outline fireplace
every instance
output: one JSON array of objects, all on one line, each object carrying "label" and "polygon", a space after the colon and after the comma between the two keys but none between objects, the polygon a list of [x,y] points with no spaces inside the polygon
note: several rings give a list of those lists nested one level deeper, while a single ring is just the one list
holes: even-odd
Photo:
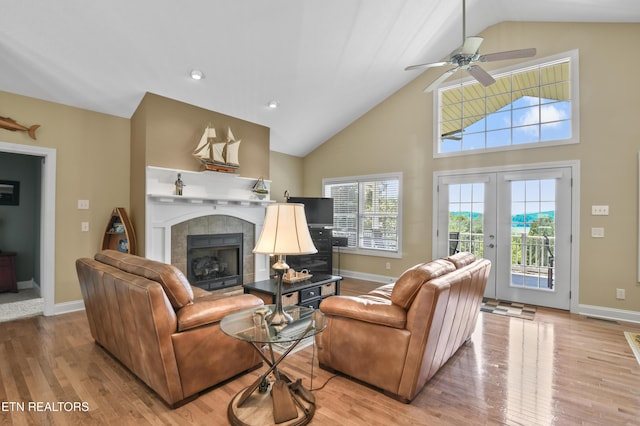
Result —
[{"label": "fireplace", "polygon": [[[241,284],[268,279],[270,271],[269,255],[251,253],[263,226],[266,206],[272,203],[268,195],[259,197],[252,190],[256,180],[225,173],[188,171],[147,166],[146,180],[145,257],[176,266],[189,278],[189,270],[187,258],[187,236],[194,235],[241,234],[243,238],[241,250],[238,254],[240,261],[237,275],[239,275],[237,287]],[[182,196],[175,195],[175,181],[179,172],[186,185]],[[224,279],[222,286],[227,287],[227,283]],[[190,280],[192,285],[197,284]]]},{"label": "fireplace", "polygon": [[243,233],[233,233],[231,234],[219,234],[187,235],[187,278],[191,284],[207,290],[217,290],[243,284]]}]

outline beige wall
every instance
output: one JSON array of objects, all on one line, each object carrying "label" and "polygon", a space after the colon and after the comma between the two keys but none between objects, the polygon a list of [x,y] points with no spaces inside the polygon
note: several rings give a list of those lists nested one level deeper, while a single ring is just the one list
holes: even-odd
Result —
[{"label": "beige wall", "polygon": [[[268,143],[241,151],[242,176],[272,179],[272,198],[282,202],[285,188],[293,195],[320,196],[321,178],[396,171],[404,173],[404,259],[391,259],[392,271],[384,269],[385,259],[367,256],[341,256],[342,269],[395,277],[409,266],[431,257],[432,172],[441,170],[565,160],[580,160],[582,169],[580,220],[580,303],[626,310],[640,310],[640,286],[636,283],[638,194],[637,175],[638,131],[634,121],[640,114],[637,99],[640,83],[635,74],[640,67],[640,56],[631,54],[640,29],[639,24],[562,24],[504,23],[485,30],[483,52],[489,52],[535,46],[542,57],[578,48],[580,52],[580,75],[581,143],[577,145],[437,160],[432,159],[432,96],[421,92],[442,70],[431,70],[424,73],[303,159],[277,153],[269,153]],[[197,164],[189,155],[201,128],[211,119],[218,128],[227,126],[215,113],[153,95],[154,108],[139,109],[131,120],[88,111],[0,91],[0,115],[13,117],[23,124],[41,124],[36,142],[22,132],[0,131],[0,141],[57,149],[56,236],[56,303],[79,300],[81,296],[74,267],[75,258],[93,255],[98,248],[111,210],[116,206],[129,208],[141,244],[143,239],[140,218],[144,216],[144,165],[197,170]],[[590,211],[591,204],[609,204],[611,212],[608,217],[592,217]],[[605,227],[606,239],[590,239],[590,228]],[[87,211],[77,210],[77,199],[89,199],[92,207]],[[615,301],[615,288],[626,288],[626,301]],[[81,221],[90,221],[90,233],[80,233]],[[268,128],[256,129],[255,138],[266,133],[268,141]],[[254,136],[249,137],[238,130],[236,135],[248,143]],[[162,119],[150,115],[155,108],[162,112]],[[509,63],[501,62],[484,66],[502,67]],[[165,108],[169,103],[178,109]],[[256,157],[263,159],[252,165]]]},{"label": "beige wall", "polygon": [[227,128],[230,127],[236,139],[241,140],[239,155],[240,166],[236,172],[243,177],[248,177],[270,179],[269,149],[270,145],[270,128],[147,92],[131,119],[131,132],[132,220],[137,231],[139,254],[145,254],[144,235],[145,166],[152,166],[197,171],[201,170],[200,163],[191,155],[208,124],[216,128],[218,138],[224,141],[227,136]]},{"label": "beige wall", "polygon": [[[342,269],[397,277],[405,268],[431,257],[432,187],[432,171],[579,159],[581,168],[579,303],[640,312],[640,286],[636,283],[638,230],[638,171],[637,158],[640,147],[636,121],[640,114],[639,102],[640,84],[637,74],[640,64],[640,56],[633,54],[640,30],[639,24],[502,23],[488,29],[480,35],[486,37],[481,50],[486,53],[536,46],[539,58],[579,48],[580,92],[580,144],[575,145],[442,159],[432,159],[433,129],[432,95],[421,91],[444,70],[432,69],[424,73],[321,146],[304,159],[304,195],[320,194],[322,178],[395,171],[404,173],[404,258],[399,260],[365,256],[342,255]],[[590,216],[591,207],[594,203],[610,205],[610,216]],[[591,227],[604,227],[606,236],[603,240],[590,238]],[[615,300],[615,288],[626,288],[626,301]],[[510,62],[484,63],[487,69],[505,67]],[[386,260],[393,264],[390,272],[383,267]],[[397,64],[401,68],[409,64]]]},{"label": "beige wall", "polygon": [[129,215],[136,233],[137,250],[137,254],[141,254],[145,253],[145,217],[146,211],[145,207],[146,193],[146,145],[145,143],[147,136],[146,122],[147,110],[139,107],[130,120],[130,175],[131,179],[130,184],[130,210]]},{"label": "beige wall", "polygon": [[[75,260],[80,257],[93,256],[100,247],[103,233],[114,207],[129,207],[129,120],[8,93],[0,91],[0,116],[9,116],[24,125],[40,124],[35,142],[23,132],[11,132],[0,128],[0,141],[55,149],[57,160],[55,226],[55,303],[79,300],[81,296],[75,269]],[[77,210],[77,199],[89,199],[90,210]],[[90,232],[80,232],[80,226],[83,221],[90,222]]]},{"label": "beige wall", "polygon": [[[144,229],[145,165],[191,170],[198,170],[198,162],[190,155],[205,126],[210,122],[221,131],[230,125],[236,137],[242,139],[239,174],[243,176],[269,179],[269,128],[151,94],[147,95],[131,120],[62,105],[0,91],[0,116],[10,116],[25,125],[40,124],[35,142],[23,132],[11,132],[0,128],[0,141],[56,149],[57,162],[56,185],[55,262],[55,303],[71,302],[82,298],[75,269],[75,259],[82,257],[91,257],[101,248],[102,236],[114,207],[126,207],[133,222],[140,253],[144,253]],[[89,199],[90,210],[77,210],[77,199]],[[90,231],[86,233],[79,230],[82,221],[90,222]],[[301,160],[291,157],[286,161],[290,164],[301,164]]]},{"label": "beige wall", "polygon": [[286,202],[284,192],[289,191],[289,196],[303,196],[303,159],[298,157],[271,151],[270,155],[271,187],[271,191],[270,198],[278,202]]}]

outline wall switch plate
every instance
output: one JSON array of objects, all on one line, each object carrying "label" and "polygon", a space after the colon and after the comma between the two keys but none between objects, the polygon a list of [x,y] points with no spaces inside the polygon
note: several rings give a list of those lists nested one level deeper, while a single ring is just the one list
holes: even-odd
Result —
[{"label": "wall switch plate", "polygon": [[618,289],[620,288],[616,289],[616,299],[620,300],[624,300],[625,298],[625,289]]},{"label": "wall switch plate", "polygon": [[386,262],[386,266],[385,264],[387,270],[390,270],[391,268],[391,264],[390,262]]},{"label": "wall switch plate", "polygon": [[591,231],[591,236],[594,238],[604,238],[605,234],[605,232],[604,228],[600,227],[596,227],[598,228],[592,228]]},{"label": "wall switch plate", "polygon": [[607,205],[592,205],[592,215],[595,216],[604,216],[609,215],[609,206]]},{"label": "wall switch plate", "polygon": [[89,200],[78,200],[78,209],[89,209]]},{"label": "wall switch plate", "polygon": [[84,232],[88,232],[89,230],[89,222],[81,222],[81,231]]}]

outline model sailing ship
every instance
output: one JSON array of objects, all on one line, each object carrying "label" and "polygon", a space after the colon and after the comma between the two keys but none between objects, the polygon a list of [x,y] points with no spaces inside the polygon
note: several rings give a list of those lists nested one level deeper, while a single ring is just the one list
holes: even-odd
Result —
[{"label": "model sailing ship", "polygon": [[230,173],[234,173],[239,166],[239,148],[241,140],[236,140],[230,128],[228,128],[227,135],[227,141],[216,141],[216,132],[214,127],[207,126],[197,146],[193,152],[194,157],[198,158],[201,162],[205,170],[209,170]]},{"label": "model sailing ship", "polygon": [[267,186],[264,181],[263,177],[260,177],[251,190],[255,193],[259,195],[257,196],[262,199],[266,195],[270,192],[269,191]]}]

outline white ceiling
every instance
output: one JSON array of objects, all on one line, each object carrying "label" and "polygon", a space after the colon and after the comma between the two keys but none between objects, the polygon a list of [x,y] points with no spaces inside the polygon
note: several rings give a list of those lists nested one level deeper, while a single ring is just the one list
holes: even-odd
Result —
[{"label": "white ceiling", "polygon": [[[147,91],[270,127],[272,150],[298,156],[305,155],[420,74],[403,70],[409,65],[440,60],[462,44],[462,0],[120,0],[98,1],[74,0],[0,0],[0,90],[110,114],[130,118]],[[640,0],[467,0],[467,35],[473,35],[498,22],[515,21],[640,22]],[[202,69],[207,78],[196,83],[187,76],[192,68]],[[10,106],[0,104],[0,116],[11,116]],[[273,111],[265,105],[275,99],[281,106]]]}]

